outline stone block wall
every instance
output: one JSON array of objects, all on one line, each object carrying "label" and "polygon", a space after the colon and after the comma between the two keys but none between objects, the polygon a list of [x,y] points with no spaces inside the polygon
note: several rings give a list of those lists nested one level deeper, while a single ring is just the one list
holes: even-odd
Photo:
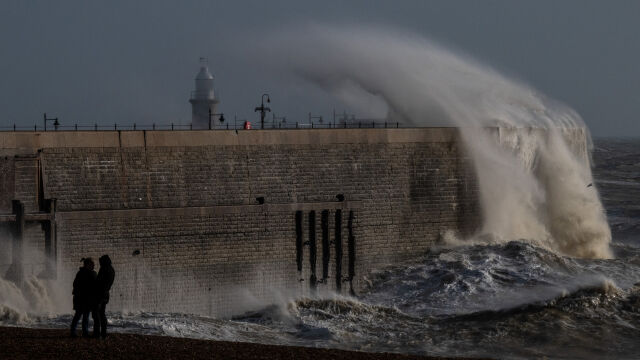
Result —
[{"label": "stone block wall", "polygon": [[218,131],[171,132],[113,132],[112,139],[105,134],[93,143],[68,133],[61,139],[46,133],[44,138],[5,140],[0,143],[29,143],[35,157],[28,161],[15,160],[15,188],[13,197],[23,200],[28,208],[36,211],[39,199],[57,198],[58,276],[70,284],[81,257],[111,254],[118,276],[111,296],[114,309],[188,312],[225,316],[293,294],[310,294],[316,291],[359,292],[369,271],[414,257],[428,250],[447,230],[466,234],[474,230],[480,221],[477,186],[470,161],[462,150],[456,129],[375,129],[366,130],[287,130],[230,132]]}]

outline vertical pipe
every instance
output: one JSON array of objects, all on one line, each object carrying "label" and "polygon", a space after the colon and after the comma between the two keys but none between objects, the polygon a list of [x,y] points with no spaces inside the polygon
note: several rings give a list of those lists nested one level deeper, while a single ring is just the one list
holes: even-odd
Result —
[{"label": "vertical pipe", "polygon": [[56,261],[57,249],[56,238],[57,236],[55,216],[56,208],[56,199],[47,199],[45,202],[45,209],[49,214],[50,217],[48,221],[43,222],[42,226],[44,230],[45,240],[45,252],[46,262],[44,275],[49,278],[56,278]]},{"label": "vertical pipe", "polygon": [[13,251],[13,260],[19,262],[21,265],[22,261],[22,254],[23,236],[25,227],[24,208],[24,204],[17,200],[13,200],[13,211],[16,216],[15,231],[14,235],[18,246],[18,251]]},{"label": "vertical pipe", "polygon": [[302,227],[303,211],[296,211],[295,219],[296,231],[296,260],[298,273],[302,271],[303,251],[303,234]]},{"label": "vertical pipe", "polygon": [[23,254],[23,235],[25,226],[24,211],[24,205],[18,200],[12,200],[13,212],[16,220],[14,224],[13,231],[12,254],[12,263],[5,276],[6,278],[15,282],[20,286],[22,286],[23,276],[23,264],[22,260]]},{"label": "vertical pipe", "polygon": [[356,256],[355,249],[355,237],[353,234],[353,225],[354,213],[352,210],[349,212],[348,225],[348,248],[349,256],[348,261],[349,259],[348,270],[348,276],[350,287],[350,291],[351,295],[355,295],[353,287],[353,280],[355,276],[355,264]]},{"label": "vertical pipe", "polygon": [[342,281],[342,258],[343,254],[342,245],[342,209],[337,209],[335,213],[335,244],[336,258],[335,267],[336,287],[336,291],[340,293]]},{"label": "vertical pipe", "polygon": [[328,277],[329,264],[330,258],[330,252],[329,229],[329,210],[323,210],[321,216],[322,240],[322,251],[323,269],[323,273],[322,277],[324,283]]},{"label": "vertical pipe", "polygon": [[317,280],[316,273],[316,258],[317,254],[316,243],[316,226],[315,211],[311,210],[309,213],[309,255],[310,273],[311,271],[310,280],[310,285],[311,289],[315,289]]},{"label": "vertical pipe", "polygon": [[47,276],[51,274],[50,257],[53,247],[52,238],[52,234],[51,221],[43,221],[41,225],[44,233],[45,261],[45,271],[44,276]]}]

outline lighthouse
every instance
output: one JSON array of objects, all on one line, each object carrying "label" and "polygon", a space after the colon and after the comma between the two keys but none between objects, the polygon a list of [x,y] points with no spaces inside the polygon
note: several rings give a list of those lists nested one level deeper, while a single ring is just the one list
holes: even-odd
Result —
[{"label": "lighthouse", "polygon": [[193,129],[209,129],[210,116],[213,127],[213,122],[217,117],[209,114],[215,114],[217,105],[219,102],[215,97],[213,83],[213,77],[208,68],[208,63],[206,58],[200,58],[200,69],[195,79],[195,90],[191,92],[190,100],[189,101],[192,106],[192,125]]}]

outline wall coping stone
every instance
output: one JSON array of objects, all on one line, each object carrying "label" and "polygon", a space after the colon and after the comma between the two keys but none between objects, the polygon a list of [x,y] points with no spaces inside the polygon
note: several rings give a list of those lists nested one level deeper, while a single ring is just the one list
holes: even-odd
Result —
[{"label": "wall coping stone", "polygon": [[305,129],[259,130],[204,130],[182,131],[143,130],[139,131],[78,131],[0,132],[0,150],[20,150],[24,153],[34,152],[39,149],[50,148],[116,148],[139,147],[186,147],[224,145],[228,146],[279,145],[345,144],[406,143],[452,142],[459,138],[459,128],[428,128],[370,129]]}]

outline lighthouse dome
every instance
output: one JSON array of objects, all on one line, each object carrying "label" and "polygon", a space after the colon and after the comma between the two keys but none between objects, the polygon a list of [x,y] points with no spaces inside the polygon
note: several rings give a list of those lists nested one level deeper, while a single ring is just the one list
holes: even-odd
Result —
[{"label": "lighthouse dome", "polygon": [[202,64],[200,68],[200,70],[196,77],[196,80],[213,80],[213,77],[208,68],[206,64]]},{"label": "lighthouse dome", "polygon": [[207,64],[206,59],[201,59],[201,63],[200,70],[196,76],[195,81],[195,87],[194,98],[199,99],[213,99],[216,97],[214,95],[213,78],[212,74],[209,71]]}]

